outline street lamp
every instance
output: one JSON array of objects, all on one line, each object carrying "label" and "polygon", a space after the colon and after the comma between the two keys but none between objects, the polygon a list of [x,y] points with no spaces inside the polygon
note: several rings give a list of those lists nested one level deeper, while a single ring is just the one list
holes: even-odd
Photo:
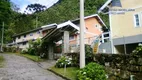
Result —
[{"label": "street lamp", "polygon": [[85,50],[84,37],[84,29],[85,25],[84,18],[84,0],[80,0],[80,68],[84,68],[85,66]]}]

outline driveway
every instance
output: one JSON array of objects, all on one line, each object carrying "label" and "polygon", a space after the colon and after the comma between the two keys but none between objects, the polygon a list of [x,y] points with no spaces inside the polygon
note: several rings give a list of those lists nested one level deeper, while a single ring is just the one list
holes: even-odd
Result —
[{"label": "driveway", "polygon": [[63,80],[62,78],[49,71],[46,70],[38,66],[38,64],[26,58],[19,56],[18,56],[14,54],[2,54],[0,52],[0,56],[1,55],[5,58],[5,64],[4,68],[0,68],[0,80]]}]

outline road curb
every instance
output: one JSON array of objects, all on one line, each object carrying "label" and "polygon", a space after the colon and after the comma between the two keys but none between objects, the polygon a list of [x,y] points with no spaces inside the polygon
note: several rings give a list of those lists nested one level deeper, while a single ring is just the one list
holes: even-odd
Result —
[{"label": "road curb", "polygon": [[60,74],[59,74],[56,72],[50,69],[46,69],[49,71],[61,77],[66,80],[72,80],[68,78]]}]

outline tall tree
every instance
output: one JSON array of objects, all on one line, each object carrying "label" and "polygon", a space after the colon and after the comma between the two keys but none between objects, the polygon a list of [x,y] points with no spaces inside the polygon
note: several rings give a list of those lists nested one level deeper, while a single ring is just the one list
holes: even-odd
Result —
[{"label": "tall tree", "polygon": [[[3,28],[5,28],[4,32],[6,32],[6,31],[9,27],[10,21],[12,19],[11,16],[12,12],[10,2],[9,0],[0,0],[0,42],[1,40],[1,34],[2,30],[1,32],[2,28],[2,23],[4,22],[5,23],[5,27]],[[4,33],[4,42],[6,42],[6,37],[9,36]]]},{"label": "tall tree", "polygon": [[36,13],[44,11],[46,8],[46,6],[40,4],[34,3],[36,4],[31,4],[27,6],[26,10],[27,10],[31,12]]},{"label": "tall tree", "polygon": [[11,8],[9,0],[0,0],[0,24],[2,24],[2,22],[6,22],[5,23],[9,22],[9,20],[11,13]]}]

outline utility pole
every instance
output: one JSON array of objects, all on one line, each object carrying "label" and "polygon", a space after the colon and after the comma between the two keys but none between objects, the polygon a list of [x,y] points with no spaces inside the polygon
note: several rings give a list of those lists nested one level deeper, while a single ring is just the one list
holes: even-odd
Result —
[{"label": "utility pole", "polygon": [[36,29],[38,26],[38,17],[36,15]]},{"label": "utility pole", "polygon": [[1,37],[2,35],[1,40],[1,52],[3,52],[3,41],[4,29],[4,21],[2,24],[2,33]]},{"label": "utility pole", "polygon": [[80,68],[84,68],[85,66],[85,50],[84,37],[84,30],[85,26],[84,17],[84,0],[80,0]]}]

